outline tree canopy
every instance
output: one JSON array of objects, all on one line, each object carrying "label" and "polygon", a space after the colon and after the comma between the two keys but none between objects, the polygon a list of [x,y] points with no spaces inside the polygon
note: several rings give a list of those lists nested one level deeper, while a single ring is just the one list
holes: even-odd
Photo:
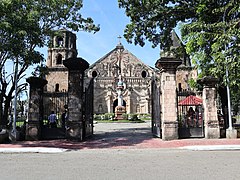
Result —
[{"label": "tree canopy", "polygon": [[[99,28],[99,25],[95,25],[91,17],[83,18],[80,9],[84,6],[82,0],[30,0],[26,1],[18,0],[1,0],[0,3],[0,70],[1,73],[0,78],[0,125],[6,125],[7,121],[8,110],[10,106],[10,102],[15,90],[14,85],[15,81],[19,81],[24,76],[26,71],[31,65],[40,63],[44,60],[43,55],[35,49],[47,45],[50,36],[54,34],[56,29],[64,28],[76,31],[98,32]],[[6,61],[11,61],[19,66],[15,74],[17,78],[14,78],[13,74],[6,74]],[[24,84],[19,84],[18,91],[20,91],[24,86]]]},{"label": "tree canopy", "polygon": [[226,67],[228,68],[231,90],[234,96],[240,93],[239,88],[240,90],[240,63],[239,59],[240,55],[240,33],[239,29],[240,25],[240,1],[236,0],[194,0],[190,1],[182,0],[119,0],[119,8],[124,8],[128,17],[130,17],[130,23],[126,26],[124,36],[128,42],[138,44],[144,47],[145,41],[150,41],[155,47],[160,44],[161,49],[169,49],[172,43],[170,33],[178,24],[181,30],[181,35],[187,52],[190,56],[193,62],[197,67],[200,72],[200,76],[212,75],[219,78],[222,85],[226,85]]}]

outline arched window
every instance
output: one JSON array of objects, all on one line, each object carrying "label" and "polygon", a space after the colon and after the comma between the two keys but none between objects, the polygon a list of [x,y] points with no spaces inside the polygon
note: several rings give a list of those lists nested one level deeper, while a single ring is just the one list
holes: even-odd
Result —
[{"label": "arched window", "polygon": [[57,37],[57,46],[59,47],[63,47],[63,38],[61,37]]},{"label": "arched window", "polygon": [[148,77],[147,76],[147,72],[146,71],[142,71],[141,76],[144,78]]},{"label": "arched window", "polygon": [[60,54],[57,55],[56,64],[62,64],[62,55]]},{"label": "arched window", "polygon": [[55,92],[59,92],[59,84],[56,84],[55,87]]},{"label": "arched window", "polygon": [[181,83],[178,83],[178,90],[181,91],[182,91],[182,88]]},{"label": "arched window", "polygon": [[92,72],[92,76],[93,78],[97,77],[97,72],[95,71]]}]

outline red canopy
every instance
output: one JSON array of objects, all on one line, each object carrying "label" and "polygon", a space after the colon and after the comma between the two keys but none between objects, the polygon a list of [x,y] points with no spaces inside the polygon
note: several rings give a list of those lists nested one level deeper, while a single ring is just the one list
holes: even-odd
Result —
[{"label": "red canopy", "polygon": [[195,106],[203,104],[202,103],[202,99],[199,98],[195,96],[191,95],[189,96],[184,99],[180,101],[178,105],[187,106]]}]

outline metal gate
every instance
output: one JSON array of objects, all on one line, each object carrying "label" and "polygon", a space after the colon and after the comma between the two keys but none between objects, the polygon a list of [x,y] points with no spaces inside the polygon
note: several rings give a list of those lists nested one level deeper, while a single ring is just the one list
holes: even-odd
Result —
[{"label": "metal gate", "polygon": [[84,97],[84,102],[83,123],[83,136],[84,138],[92,135],[93,133],[93,106],[94,88],[94,79],[91,79],[89,84],[87,88],[85,88]]},{"label": "metal gate", "polygon": [[158,88],[155,80],[152,80],[151,88],[152,94],[152,98],[151,96],[152,102],[151,100],[152,106],[152,131],[153,135],[157,137],[161,137],[161,124],[160,107],[160,92],[159,88]]},{"label": "metal gate", "polygon": [[[45,92],[43,95],[43,118],[41,121],[41,139],[56,139],[65,138],[65,128],[62,121],[62,115],[67,107],[68,95],[67,91],[63,91],[59,92]],[[51,111],[55,111],[54,112],[57,116],[57,128],[51,128],[49,127],[48,118],[49,114],[50,116]]]},{"label": "metal gate", "polygon": [[196,97],[196,94],[190,91],[177,91],[177,108],[178,126],[179,138],[203,138],[204,136],[204,118],[203,120],[204,115],[203,114],[204,112],[202,104],[202,100],[200,98]]}]

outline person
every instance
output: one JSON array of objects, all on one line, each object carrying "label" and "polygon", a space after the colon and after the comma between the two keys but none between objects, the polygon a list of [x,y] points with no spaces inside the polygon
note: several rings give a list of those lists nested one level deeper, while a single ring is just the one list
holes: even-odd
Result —
[{"label": "person", "polygon": [[188,111],[188,116],[191,124],[190,124],[193,128],[194,124],[194,119],[195,113],[192,107],[190,107]]},{"label": "person", "polygon": [[65,124],[67,119],[67,111],[66,108],[61,117],[62,123],[62,128],[65,128]]},{"label": "person", "polygon": [[51,128],[56,128],[57,127],[57,123],[56,120],[57,122],[57,117],[55,113],[53,112],[55,111],[52,111],[48,118],[50,125]]}]

